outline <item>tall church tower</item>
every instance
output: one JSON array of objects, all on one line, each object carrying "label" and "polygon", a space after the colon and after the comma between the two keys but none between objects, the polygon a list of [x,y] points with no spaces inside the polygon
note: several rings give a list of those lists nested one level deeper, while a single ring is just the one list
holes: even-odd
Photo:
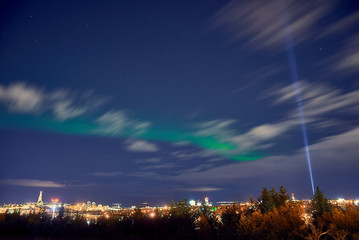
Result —
[{"label": "tall church tower", "polygon": [[38,198],[37,204],[39,207],[43,205],[42,195],[42,191],[41,190]]}]

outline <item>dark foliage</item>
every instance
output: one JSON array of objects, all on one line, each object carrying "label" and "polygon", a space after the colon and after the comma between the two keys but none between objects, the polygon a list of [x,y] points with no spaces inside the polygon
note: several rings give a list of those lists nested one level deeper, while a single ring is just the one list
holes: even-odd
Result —
[{"label": "dark foliage", "polygon": [[329,212],[332,210],[332,206],[329,201],[320,190],[318,186],[316,187],[316,191],[313,197],[311,204],[313,217],[316,219],[319,217],[321,217],[324,213]]},{"label": "dark foliage", "polygon": [[282,186],[280,186],[279,192],[276,192],[274,188],[272,186],[271,190],[269,190],[265,187],[263,187],[261,194],[258,198],[256,205],[259,210],[263,213],[268,213],[266,212],[272,211],[277,208],[284,205],[289,199],[290,197],[286,189]]}]

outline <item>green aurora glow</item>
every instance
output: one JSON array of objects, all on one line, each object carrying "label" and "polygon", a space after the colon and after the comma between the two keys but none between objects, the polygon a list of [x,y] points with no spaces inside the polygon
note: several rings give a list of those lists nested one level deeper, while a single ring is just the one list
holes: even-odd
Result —
[{"label": "green aurora glow", "polygon": [[65,121],[59,121],[55,120],[50,116],[38,116],[0,113],[0,127],[13,129],[17,128],[26,129],[32,129],[66,134],[75,135],[102,136],[109,137],[130,138],[128,137],[152,141],[160,141],[172,143],[185,142],[204,149],[210,150],[223,157],[236,161],[251,161],[263,158],[259,154],[253,153],[239,154],[235,154],[237,146],[220,140],[212,136],[199,136],[187,130],[179,129],[170,129],[160,128],[152,126],[145,131],[137,134],[131,129],[114,134],[110,134],[102,130],[103,126],[101,126],[93,120],[83,119],[79,118]]}]

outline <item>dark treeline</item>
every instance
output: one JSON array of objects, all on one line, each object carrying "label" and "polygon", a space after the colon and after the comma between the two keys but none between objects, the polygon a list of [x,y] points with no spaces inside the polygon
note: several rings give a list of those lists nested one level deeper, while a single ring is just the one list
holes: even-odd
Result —
[{"label": "dark treeline", "polygon": [[359,239],[359,209],[353,204],[338,206],[330,204],[318,187],[310,205],[300,202],[292,202],[285,188],[281,186],[279,190],[263,188],[261,194],[256,200],[251,199],[249,205],[245,206],[234,203],[232,205],[219,207],[215,210],[205,206],[198,208],[191,208],[186,200],[173,203],[167,212],[156,210],[154,216],[148,216],[137,208],[133,214],[112,214],[108,217],[101,217],[95,222],[88,223],[81,215],[67,216],[65,212],[60,214],[54,219],[44,213],[21,215],[17,213],[9,214],[0,214],[0,239],[209,239],[248,239],[252,240],[281,239],[316,240],[323,239],[332,240],[343,239],[352,240]]}]

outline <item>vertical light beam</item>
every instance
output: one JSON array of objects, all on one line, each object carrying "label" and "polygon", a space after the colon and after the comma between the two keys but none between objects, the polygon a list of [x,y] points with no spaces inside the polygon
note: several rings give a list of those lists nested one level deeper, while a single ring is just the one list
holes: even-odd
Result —
[{"label": "vertical light beam", "polygon": [[305,120],[305,116],[302,101],[301,90],[300,85],[298,79],[299,79],[298,74],[295,54],[292,40],[290,30],[288,26],[288,18],[285,7],[283,1],[277,1],[277,3],[280,2],[280,12],[282,16],[283,28],[283,36],[286,48],[287,56],[289,64],[290,71],[296,98],[297,107],[299,115],[302,133],[303,140],[305,148],[306,156],[309,172],[311,183],[312,190],[313,196],[315,192],[312,172],[310,152],[309,150],[307,132]]}]

